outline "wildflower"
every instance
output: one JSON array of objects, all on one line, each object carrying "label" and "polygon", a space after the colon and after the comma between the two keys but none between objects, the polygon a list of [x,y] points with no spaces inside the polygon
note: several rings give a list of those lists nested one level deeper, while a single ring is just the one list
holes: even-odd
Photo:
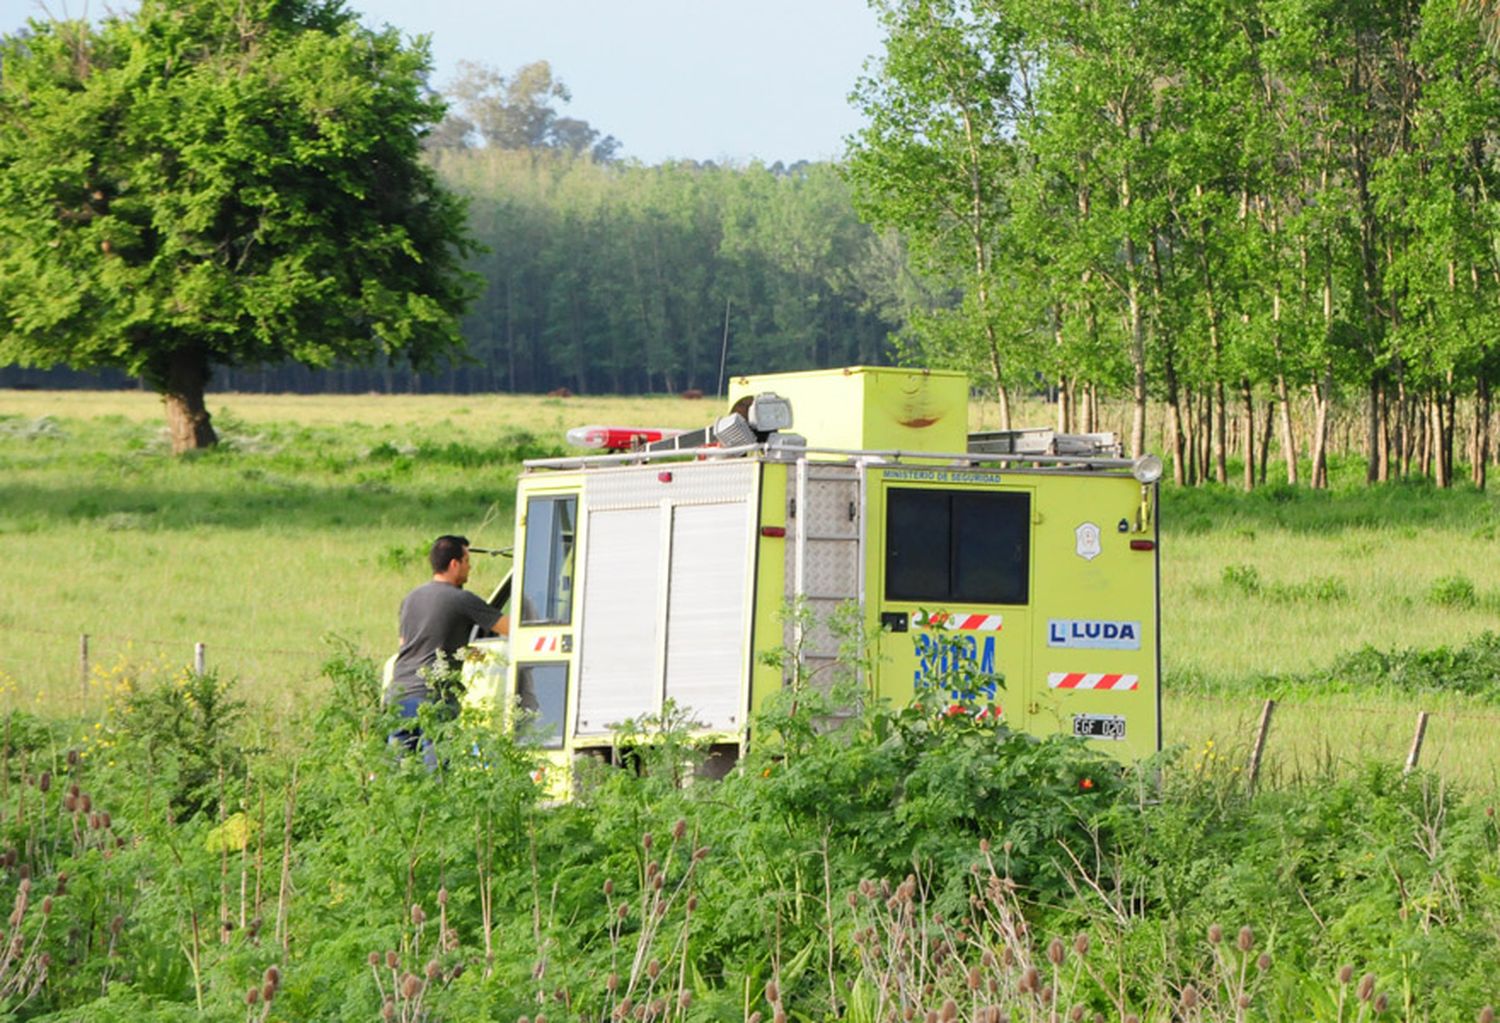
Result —
[{"label": "wildflower", "polygon": [[953,703],[945,710],[945,716],[950,717],[960,716],[964,715],[966,711],[962,704],[958,703]]},{"label": "wildflower", "polygon": [[1095,783],[1091,778],[1085,777],[1079,781],[1079,788],[1084,791],[1090,791],[1095,787]]}]

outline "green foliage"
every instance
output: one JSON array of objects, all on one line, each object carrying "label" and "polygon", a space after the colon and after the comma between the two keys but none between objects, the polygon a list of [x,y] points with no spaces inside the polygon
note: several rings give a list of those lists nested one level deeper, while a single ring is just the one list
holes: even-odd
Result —
[{"label": "green foliage", "polygon": [[1317,578],[1295,583],[1268,583],[1263,581],[1258,570],[1253,565],[1225,565],[1221,571],[1222,582],[1228,588],[1244,596],[1261,599],[1275,603],[1325,603],[1346,601],[1349,597],[1348,587],[1342,580],[1330,577]]},{"label": "green foliage", "polygon": [[[1472,1017],[1500,963],[1487,935],[1496,907],[1491,875],[1500,835],[1485,808],[1427,777],[1384,765],[1245,793],[1234,757],[1187,760],[1174,751],[1154,762],[1126,768],[1071,739],[1014,736],[968,701],[837,714],[839,694],[804,685],[752,723],[757,742],[740,767],[719,783],[690,777],[695,757],[686,710],[634,722],[618,740],[641,771],[601,768],[572,803],[544,807],[533,752],[464,721],[421,720],[441,766],[394,754],[385,737],[397,722],[378,706],[376,667],[342,648],[326,664],[333,693],[312,717],[290,724],[293,753],[259,751],[221,714],[227,742],[202,729],[173,733],[184,754],[205,759],[222,746],[246,750],[246,770],[224,809],[168,818],[149,768],[163,727],[132,712],[78,758],[59,755],[75,722],[33,722],[0,761],[0,898],[17,895],[24,863],[33,887],[20,923],[51,971],[23,1012],[43,1020],[243,1019],[245,992],[278,968],[270,1017],[356,1021],[376,1016],[393,991],[396,1010],[452,1019],[513,1018],[559,1001],[592,1018],[610,1017],[624,1002],[679,1004],[686,1020],[732,1019],[785,1004],[858,1018],[895,994],[897,974],[956,999],[975,972],[1008,1005],[1028,963],[1064,965],[1050,980],[1060,997],[1120,1016],[1164,1017],[1190,982],[1204,994],[1204,1019],[1230,1019],[1242,993],[1268,1018],[1313,1018],[1354,989],[1335,976],[1345,962],[1375,974],[1377,990],[1445,1021]],[[929,958],[888,942],[901,931],[945,944],[960,969],[934,970]],[[156,692],[161,705],[184,715],[183,699]]]},{"label": "green foliage", "polygon": [[200,673],[185,669],[170,679],[144,680],[123,700],[113,727],[141,746],[148,770],[169,779],[168,799],[172,814],[184,819],[212,812],[218,805],[227,785],[235,786],[246,770],[246,751],[238,745],[238,727],[245,714],[245,703],[234,695],[235,681],[221,678],[215,669]]},{"label": "green foliage", "polygon": [[234,10],[209,0],[183,3],[147,0],[132,14],[107,17],[97,29],[82,21],[39,20],[0,48],[0,324],[0,362],[122,368],[184,404],[201,435],[211,442],[201,395],[213,368],[294,360],[311,365],[405,355],[420,365],[453,350],[470,284],[458,266],[469,248],[461,204],[444,191],[420,157],[420,134],[443,110],[423,92],[427,53],[403,44],[396,30],[366,31],[353,14],[332,3],[258,3]]}]

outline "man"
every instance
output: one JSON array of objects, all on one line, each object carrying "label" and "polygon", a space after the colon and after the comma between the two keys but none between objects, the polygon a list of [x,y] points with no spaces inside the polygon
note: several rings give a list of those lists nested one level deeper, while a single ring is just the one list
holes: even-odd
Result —
[{"label": "man", "polygon": [[[456,654],[466,646],[474,625],[505,635],[508,631],[505,615],[478,596],[465,590],[471,567],[468,540],[463,536],[443,535],[433,543],[428,559],[434,572],[432,580],[411,591],[402,602],[399,615],[400,643],[391,680],[385,694],[385,703],[397,705],[401,718],[415,718],[422,703],[440,701],[453,708],[453,695],[436,692],[431,684],[433,672],[456,665]],[[415,749],[421,732],[414,727],[399,730],[390,737],[409,749]]]}]

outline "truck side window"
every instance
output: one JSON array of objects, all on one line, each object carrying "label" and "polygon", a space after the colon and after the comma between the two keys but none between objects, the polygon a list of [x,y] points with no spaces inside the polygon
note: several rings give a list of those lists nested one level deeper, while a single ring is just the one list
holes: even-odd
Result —
[{"label": "truck side window", "polygon": [[1029,600],[1030,494],[1022,491],[962,491],[891,488],[887,493],[885,597],[890,600],[992,604],[1026,604]]},{"label": "truck side window", "polygon": [[529,498],[527,506],[520,625],[556,625],[571,623],[573,563],[577,498],[573,495]]},{"label": "truck side window", "polygon": [[522,709],[534,715],[525,737],[545,749],[562,748],[563,724],[565,712],[568,664],[561,662],[553,663],[521,664],[517,666],[517,699]]}]

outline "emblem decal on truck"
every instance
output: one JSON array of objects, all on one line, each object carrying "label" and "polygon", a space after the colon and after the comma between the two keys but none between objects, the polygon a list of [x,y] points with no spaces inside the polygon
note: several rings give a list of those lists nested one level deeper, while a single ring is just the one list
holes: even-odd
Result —
[{"label": "emblem decal on truck", "polygon": [[1079,557],[1090,561],[1102,554],[1101,531],[1097,525],[1091,522],[1084,522],[1075,528],[1076,552]]},{"label": "emblem decal on truck", "polygon": [[1048,619],[1047,646],[1064,648],[1140,650],[1142,624],[1138,621],[1125,621]]}]

